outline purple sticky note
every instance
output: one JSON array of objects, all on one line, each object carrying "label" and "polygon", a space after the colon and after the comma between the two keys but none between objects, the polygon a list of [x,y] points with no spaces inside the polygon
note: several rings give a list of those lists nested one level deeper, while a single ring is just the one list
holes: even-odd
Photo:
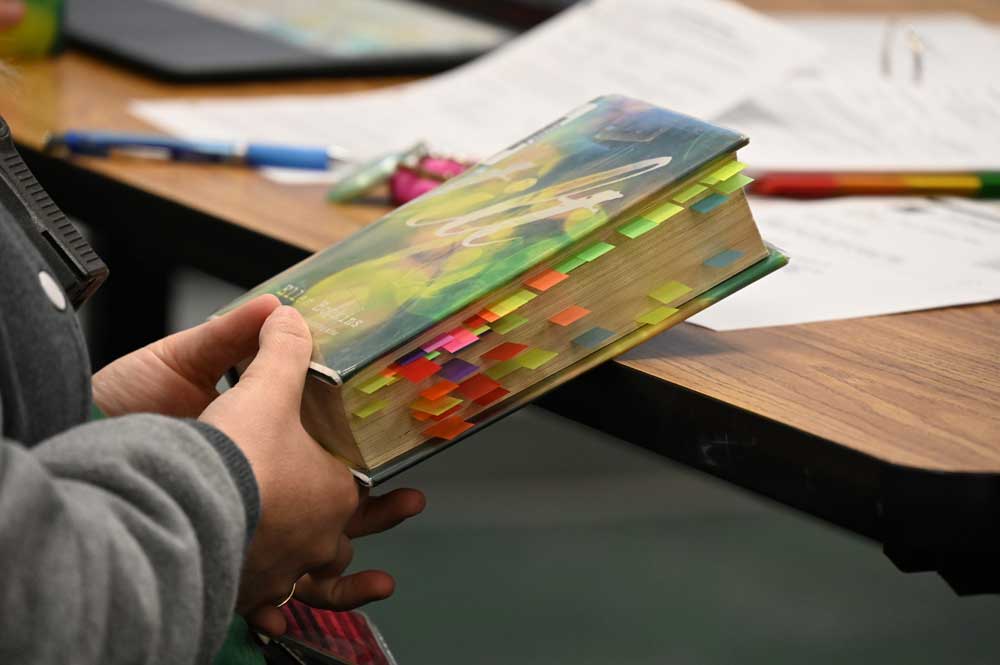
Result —
[{"label": "purple sticky note", "polygon": [[401,366],[406,365],[425,355],[424,349],[416,349],[396,359],[395,364]]},{"label": "purple sticky note", "polygon": [[454,358],[445,363],[438,374],[439,378],[445,379],[458,384],[466,378],[479,371],[479,367],[462,359]]}]

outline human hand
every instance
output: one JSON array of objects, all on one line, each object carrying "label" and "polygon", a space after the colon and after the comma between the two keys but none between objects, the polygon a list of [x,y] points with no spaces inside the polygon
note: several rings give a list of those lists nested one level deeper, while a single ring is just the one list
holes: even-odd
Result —
[{"label": "human hand", "polygon": [[394,591],[394,580],[384,571],[364,571],[342,576],[352,557],[351,539],[387,529],[422,511],[425,497],[415,490],[400,489],[378,498],[358,492],[357,484],[345,465],[321,448],[305,431],[300,420],[301,396],[313,349],[308,327],[294,308],[280,307],[272,311],[260,329],[259,350],[237,385],[213,401],[203,412],[200,419],[222,430],[241,448],[253,468],[261,497],[261,516],[244,565],[237,608],[256,629],[276,636],[286,629],[282,613],[275,607],[297,583],[295,597],[317,608],[344,610],[387,597]]},{"label": "human hand", "polygon": [[273,295],[264,295],[227,314],[153,343],[113,362],[94,375],[92,382],[95,403],[108,417],[131,413],[148,412],[180,417],[197,418],[218,395],[215,387],[225,371],[257,353],[259,331],[267,318],[281,303]]},{"label": "human hand", "polygon": [[14,27],[20,23],[26,12],[26,6],[22,0],[0,0],[0,32]]}]

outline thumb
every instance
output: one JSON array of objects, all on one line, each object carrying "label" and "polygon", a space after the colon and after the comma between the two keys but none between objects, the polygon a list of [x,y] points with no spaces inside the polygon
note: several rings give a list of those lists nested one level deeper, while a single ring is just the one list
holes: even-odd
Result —
[{"label": "thumb", "polygon": [[289,306],[280,306],[270,314],[260,329],[258,353],[240,379],[238,387],[255,389],[258,385],[265,386],[272,401],[278,400],[285,406],[299,408],[307,373],[313,352],[313,345],[310,331],[306,323],[297,310]]}]

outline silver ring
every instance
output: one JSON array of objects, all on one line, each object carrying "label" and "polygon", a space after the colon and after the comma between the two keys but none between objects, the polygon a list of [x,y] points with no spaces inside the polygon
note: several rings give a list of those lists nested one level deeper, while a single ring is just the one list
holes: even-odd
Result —
[{"label": "silver ring", "polygon": [[293,597],[295,593],[296,589],[297,582],[293,582],[290,592],[286,598],[276,605],[277,608],[280,608],[287,604]]}]

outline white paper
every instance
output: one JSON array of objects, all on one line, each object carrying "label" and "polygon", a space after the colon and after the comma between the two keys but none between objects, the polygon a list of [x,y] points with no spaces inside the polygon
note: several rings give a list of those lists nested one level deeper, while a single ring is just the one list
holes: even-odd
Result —
[{"label": "white paper", "polygon": [[603,94],[626,94],[697,117],[711,118],[783,80],[789,72],[818,56],[821,49],[776,21],[726,0],[594,0],[577,5],[505,46],[469,64],[433,78],[380,91],[341,95],[137,102],[132,109],[140,117],[172,133],[187,137],[340,145],[359,159],[402,149],[422,138],[434,149],[481,159],[524,137],[573,108]]},{"label": "white paper", "polygon": [[[832,74],[837,77],[855,76],[889,78],[898,82],[912,83],[918,73],[924,83],[930,84],[954,82],[957,78],[972,81],[1000,77],[1000,71],[985,64],[1000,62],[1000,34],[989,24],[969,15],[950,12],[894,15],[864,14],[809,14],[793,13],[779,15],[780,21],[824,45],[824,55],[800,73],[804,76],[819,77]],[[921,65],[918,72],[913,58],[912,37],[918,41],[921,54]]]},{"label": "white paper", "polygon": [[853,198],[810,202],[753,198],[750,204],[763,236],[789,254],[790,264],[691,318],[692,322],[716,330],[730,330],[872,316],[1000,299],[1000,206],[950,199],[895,198],[891,199]]}]

